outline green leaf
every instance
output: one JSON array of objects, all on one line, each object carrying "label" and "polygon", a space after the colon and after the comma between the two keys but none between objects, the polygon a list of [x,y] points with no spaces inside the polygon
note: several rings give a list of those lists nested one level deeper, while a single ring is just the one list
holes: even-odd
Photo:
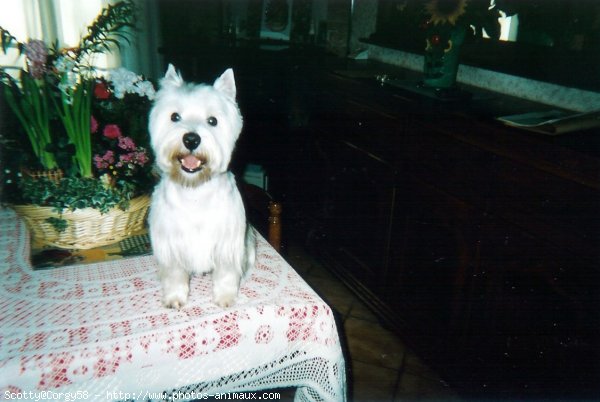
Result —
[{"label": "green leaf", "polygon": [[115,188],[106,188],[98,179],[75,177],[65,177],[58,184],[46,178],[35,179],[31,178],[24,178],[19,182],[24,202],[44,206],[51,206],[60,212],[66,208],[72,210],[87,208],[95,208],[104,213],[114,207],[126,208],[130,199],[135,196],[132,183],[118,182]]},{"label": "green leaf", "polygon": [[61,233],[65,231],[68,226],[68,222],[64,219],[54,217],[50,217],[46,219],[47,222],[51,224],[58,233]]}]

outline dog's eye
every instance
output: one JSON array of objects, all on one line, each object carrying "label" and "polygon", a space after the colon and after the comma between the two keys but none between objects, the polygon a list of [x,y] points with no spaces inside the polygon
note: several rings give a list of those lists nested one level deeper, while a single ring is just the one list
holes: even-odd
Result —
[{"label": "dog's eye", "polygon": [[212,116],[207,119],[208,124],[212,126],[217,126],[218,122],[217,118],[213,116]]},{"label": "dog's eye", "polygon": [[176,113],[173,113],[170,117],[171,121],[173,122],[177,122],[181,120],[181,116],[179,114],[175,112]]}]

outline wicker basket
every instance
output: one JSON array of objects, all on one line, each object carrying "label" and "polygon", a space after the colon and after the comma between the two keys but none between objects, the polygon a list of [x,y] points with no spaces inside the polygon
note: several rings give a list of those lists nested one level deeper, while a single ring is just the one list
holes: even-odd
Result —
[{"label": "wicker basket", "polygon": [[[102,246],[117,242],[144,228],[146,218],[150,204],[150,198],[147,194],[131,200],[129,208],[124,211],[116,207],[103,214],[96,209],[86,208],[73,211],[64,210],[62,214],[57,213],[52,207],[44,207],[32,205],[13,205],[12,207],[25,222],[34,240],[41,245],[69,249],[88,249]],[[47,220],[52,217],[67,220],[67,226],[65,230],[60,232]]]},{"label": "wicker basket", "polygon": [[34,179],[46,178],[52,181],[57,183],[64,177],[64,173],[61,169],[47,170],[31,170],[23,168],[21,171],[22,175]]}]

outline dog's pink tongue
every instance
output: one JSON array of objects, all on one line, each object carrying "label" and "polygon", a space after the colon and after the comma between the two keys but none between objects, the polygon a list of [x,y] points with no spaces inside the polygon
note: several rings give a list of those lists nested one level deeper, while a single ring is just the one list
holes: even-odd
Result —
[{"label": "dog's pink tongue", "polygon": [[199,167],[201,163],[199,159],[192,155],[187,155],[181,160],[182,166],[189,170],[193,170],[198,168]]}]

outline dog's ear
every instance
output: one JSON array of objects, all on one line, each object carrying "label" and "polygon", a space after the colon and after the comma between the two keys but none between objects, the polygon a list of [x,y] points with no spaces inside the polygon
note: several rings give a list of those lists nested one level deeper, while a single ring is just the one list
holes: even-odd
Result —
[{"label": "dog's ear", "polygon": [[233,70],[229,68],[218,78],[217,78],[213,84],[214,88],[220,91],[231,98],[235,100],[236,94],[236,88]]},{"label": "dog's ear", "polygon": [[161,88],[172,87],[179,87],[183,84],[183,80],[180,74],[176,71],[175,67],[171,64],[169,64],[167,71],[165,75],[160,82]]}]

